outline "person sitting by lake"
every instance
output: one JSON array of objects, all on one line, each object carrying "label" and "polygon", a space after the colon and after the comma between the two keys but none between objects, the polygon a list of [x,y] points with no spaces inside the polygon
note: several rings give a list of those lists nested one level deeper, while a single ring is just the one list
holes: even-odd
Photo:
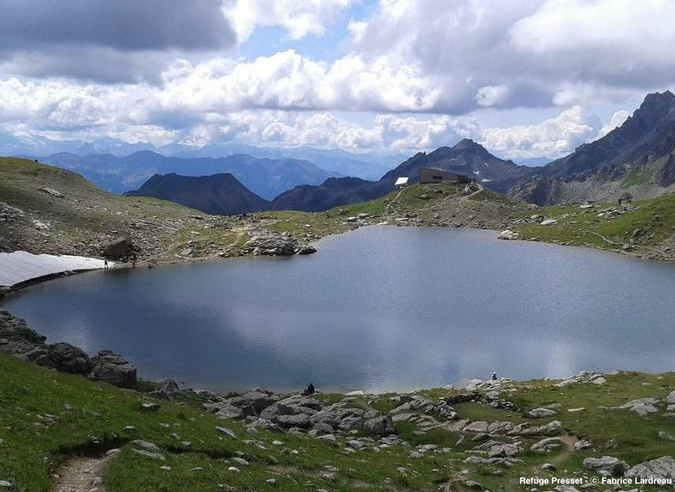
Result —
[{"label": "person sitting by lake", "polygon": [[498,379],[497,374],[496,372],[493,372],[491,378],[492,381],[496,381]]},{"label": "person sitting by lake", "polygon": [[302,394],[306,396],[309,395],[311,395],[315,393],[315,389],[313,384],[311,382],[305,390],[304,390]]}]

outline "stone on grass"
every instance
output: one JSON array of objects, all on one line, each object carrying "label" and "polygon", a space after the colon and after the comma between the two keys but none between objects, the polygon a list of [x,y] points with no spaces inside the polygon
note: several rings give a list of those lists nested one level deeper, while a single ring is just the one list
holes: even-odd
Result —
[{"label": "stone on grass", "polygon": [[395,433],[395,429],[393,421],[390,416],[384,416],[380,417],[374,418],[365,421],[363,427],[365,432],[369,435],[382,436],[386,436]]},{"label": "stone on grass", "polygon": [[585,458],[583,461],[583,467],[604,476],[614,475],[615,476],[622,475],[627,471],[628,467],[627,463],[614,457],[608,456],[604,456],[600,458]]},{"label": "stone on grass", "polygon": [[626,472],[626,477],[633,478],[639,478],[643,480],[654,479],[671,480],[675,480],[675,462],[671,456],[663,456],[663,457],[638,464]]},{"label": "stone on grass", "polygon": [[238,439],[235,433],[230,429],[225,427],[217,426],[216,425],[215,429],[217,432],[223,435],[230,437],[234,439]]}]

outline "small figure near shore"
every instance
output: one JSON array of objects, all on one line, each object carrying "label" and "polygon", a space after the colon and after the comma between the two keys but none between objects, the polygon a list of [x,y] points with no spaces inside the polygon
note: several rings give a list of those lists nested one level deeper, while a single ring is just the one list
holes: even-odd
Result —
[{"label": "small figure near shore", "polygon": [[107,260],[104,260],[104,269],[108,269],[109,265]]},{"label": "small figure near shore", "polygon": [[491,378],[492,381],[494,381],[498,380],[497,373],[495,372],[493,372]]},{"label": "small figure near shore", "polygon": [[305,390],[304,390],[302,394],[305,396],[314,394],[315,392],[315,388],[313,384],[311,382]]}]

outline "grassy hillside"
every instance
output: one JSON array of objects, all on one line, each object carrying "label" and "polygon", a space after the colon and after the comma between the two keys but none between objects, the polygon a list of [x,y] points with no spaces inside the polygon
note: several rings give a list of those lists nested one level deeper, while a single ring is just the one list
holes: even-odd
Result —
[{"label": "grassy hillside", "polygon": [[[629,465],[672,454],[675,444],[663,432],[672,432],[673,413],[657,402],[658,412],[641,417],[631,411],[612,408],[639,397],[656,397],[661,401],[675,386],[675,372],[658,376],[630,373],[607,376],[605,385],[583,382],[557,387],[554,380],[504,384],[500,397],[518,405],[514,410],[501,410],[480,402],[481,392],[475,393],[474,400],[454,405],[461,420],[542,424],[551,419],[529,419],[527,410],[552,404],[564,428],[559,448],[539,455],[529,448],[543,436],[515,438],[522,450],[513,466],[465,462],[469,456],[486,456],[474,449],[486,441],[476,433],[451,430],[452,423],[428,430],[423,421],[399,421],[395,427],[406,443],[383,446],[376,440],[361,439],[365,446],[359,451],[348,450],[347,440],[362,437],[362,431],[338,435],[335,444],[303,435],[247,430],[245,423],[219,419],[189,406],[160,401],[158,412],[143,411],[141,404],[152,400],[140,394],[90,382],[83,378],[52,372],[0,354],[0,480],[12,483],[15,490],[38,492],[47,491],[62,462],[76,455],[100,455],[112,448],[122,448],[103,477],[107,492],[210,491],[221,489],[242,491],[318,489],[336,491],[472,490],[471,480],[491,490],[521,490],[516,486],[519,476],[595,476],[581,466],[584,457],[610,455],[627,461]],[[358,396],[319,395],[315,397],[333,402],[342,400],[359,408],[387,412],[399,404],[395,395]],[[155,460],[132,451],[135,438],[155,443],[166,460]],[[463,394],[457,390],[438,389],[419,392],[432,400]],[[593,446],[576,452],[571,445],[579,439],[589,439]],[[234,431],[236,439],[215,431],[219,425]],[[553,463],[560,472],[541,470],[542,464]],[[515,439],[494,435],[496,441],[512,443]],[[240,471],[228,470],[233,465]]]},{"label": "grassy hillside", "polygon": [[658,259],[672,259],[675,252],[675,195],[670,194],[658,198],[634,202],[628,208],[628,212],[616,216],[612,211],[619,209],[615,204],[597,204],[588,209],[577,206],[543,208],[536,212],[554,220],[558,223],[548,226],[542,226],[532,222],[516,225],[515,230],[519,232],[523,239],[538,240],[576,246],[588,246],[620,252],[625,252]]}]

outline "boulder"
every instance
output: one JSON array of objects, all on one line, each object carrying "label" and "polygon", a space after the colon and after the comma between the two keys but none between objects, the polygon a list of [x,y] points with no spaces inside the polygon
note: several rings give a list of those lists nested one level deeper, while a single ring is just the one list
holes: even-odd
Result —
[{"label": "boulder", "polygon": [[506,240],[517,240],[521,237],[519,233],[512,230],[506,229],[508,230],[501,231],[497,237],[497,239]]},{"label": "boulder", "polygon": [[369,435],[381,436],[385,436],[396,433],[392,418],[389,416],[382,416],[366,420],[363,425],[365,433]]},{"label": "boulder", "polygon": [[180,392],[180,388],[177,382],[170,380],[165,380],[160,382],[160,387],[150,393],[150,396],[161,399],[170,400],[177,396]]},{"label": "boulder", "polygon": [[313,246],[308,244],[309,245],[304,245],[300,246],[297,250],[297,254],[300,255],[306,255],[316,253],[317,251],[316,247]]},{"label": "boulder", "polygon": [[532,410],[531,410],[526,414],[530,417],[534,418],[538,418],[551,417],[551,416],[556,415],[557,412],[553,409],[547,408],[541,407],[543,408],[536,408]]},{"label": "boulder", "polygon": [[521,452],[521,448],[515,444],[507,444],[503,444],[493,445],[488,451],[488,457],[491,458],[515,457]]},{"label": "boulder", "polygon": [[531,446],[530,451],[537,453],[546,453],[562,446],[562,442],[559,438],[554,437],[550,438],[546,438],[539,441]]},{"label": "boulder", "polygon": [[230,404],[241,409],[245,415],[258,416],[266,408],[276,402],[270,397],[270,395],[261,391],[249,391],[240,396],[231,399]]},{"label": "boulder", "polygon": [[134,251],[131,241],[127,238],[120,238],[116,240],[103,245],[102,250],[102,254],[105,258],[113,260],[122,260],[131,256]]},{"label": "boulder", "polygon": [[585,458],[583,461],[583,467],[604,476],[608,476],[615,475],[613,476],[623,475],[628,470],[628,466],[626,462],[622,461],[617,458],[609,456],[604,456],[600,458]]},{"label": "boulder", "polygon": [[665,402],[668,405],[675,404],[675,391],[673,391],[666,397]]},{"label": "boulder", "polygon": [[654,406],[659,400],[655,398],[642,398],[640,399],[632,400],[616,408],[623,409],[627,409],[636,413],[642,416],[646,415],[650,413],[655,413],[659,410]]},{"label": "boulder", "polygon": [[245,417],[243,412],[240,408],[227,404],[226,404],[220,407],[219,407],[217,411],[215,412],[215,416],[225,419],[239,419]]},{"label": "boulder", "polygon": [[563,431],[563,426],[561,422],[557,420],[555,420],[541,427],[540,431],[542,435],[551,436],[555,436],[561,434]]},{"label": "boulder", "polygon": [[40,192],[41,191],[55,197],[59,198],[63,198],[65,196],[60,192],[52,188],[47,187],[38,188]]},{"label": "boulder", "polygon": [[301,412],[299,412],[290,406],[280,403],[276,403],[267,407],[260,413],[259,418],[269,420],[275,422],[278,417],[282,415],[293,415]]},{"label": "boulder", "polygon": [[64,342],[47,346],[47,358],[42,365],[53,368],[63,372],[67,372],[77,374],[88,374],[92,368],[92,364],[88,355],[81,349],[70,344]]},{"label": "boulder", "polygon": [[104,382],[116,386],[126,388],[134,388],[137,382],[137,373],[136,368],[116,354],[114,354],[110,351],[101,351],[97,356],[91,359],[93,367],[90,374],[90,378],[95,380]]},{"label": "boulder", "polygon": [[310,415],[303,413],[299,413],[294,415],[280,415],[276,418],[275,423],[284,428],[288,429],[293,427],[302,428],[308,428],[311,426]]},{"label": "boulder", "polygon": [[663,457],[641,463],[629,469],[626,473],[626,477],[633,478],[639,478],[643,480],[653,479],[662,480],[671,480],[675,481],[675,462],[671,456],[663,456]]}]

